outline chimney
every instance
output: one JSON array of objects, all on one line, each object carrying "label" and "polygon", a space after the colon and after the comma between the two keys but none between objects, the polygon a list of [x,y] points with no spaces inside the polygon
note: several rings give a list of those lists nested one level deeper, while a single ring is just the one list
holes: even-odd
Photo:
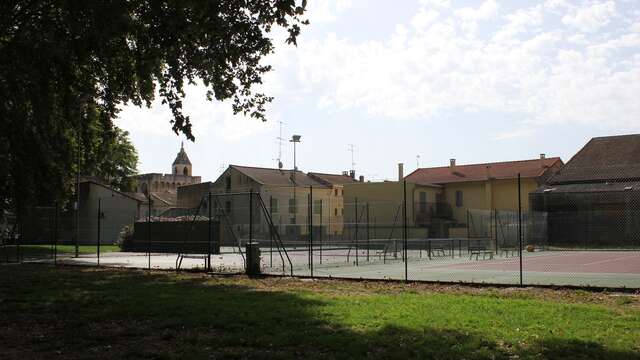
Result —
[{"label": "chimney", "polygon": [[355,170],[350,170],[349,172],[349,176],[353,179],[355,179]]},{"label": "chimney", "polygon": [[546,154],[545,153],[541,153],[540,155],[540,159],[545,159],[546,158]]},{"label": "chimney", "polygon": [[450,161],[450,167],[455,167],[456,165],[456,160],[455,158],[451,158]]},{"label": "chimney", "polygon": [[359,182],[364,182],[364,177],[365,176],[361,175],[359,177]]},{"label": "chimney", "polygon": [[398,181],[402,181],[404,180],[403,171],[403,163],[398,163]]}]

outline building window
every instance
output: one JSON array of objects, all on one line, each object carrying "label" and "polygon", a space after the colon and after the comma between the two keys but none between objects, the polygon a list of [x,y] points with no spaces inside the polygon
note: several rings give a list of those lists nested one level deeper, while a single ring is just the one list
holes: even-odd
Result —
[{"label": "building window", "polygon": [[225,179],[225,187],[227,191],[230,191],[231,189],[231,177],[229,176],[228,175]]},{"label": "building window", "polygon": [[278,199],[276,198],[271,198],[270,201],[270,213],[273,214],[278,213]]},{"label": "building window", "polygon": [[455,192],[455,201],[456,207],[462,207],[463,205],[463,192],[459,190]]},{"label": "building window", "polygon": [[185,176],[189,175],[188,173],[188,169],[189,168],[185,167],[184,166],[183,173]]},{"label": "building window", "polygon": [[288,209],[290,214],[295,214],[296,212],[296,199],[289,199],[289,209]]},{"label": "building window", "polygon": [[334,215],[337,216],[338,216],[338,210],[336,207],[334,210]]},{"label": "building window", "polygon": [[424,213],[426,212],[427,204],[427,193],[425,192],[420,192],[419,195],[419,212]]},{"label": "building window", "polygon": [[231,201],[226,201],[225,204],[225,211],[227,216],[229,216],[230,215],[232,206]]},{"label": "building window", "polygon": [[334,191],[335,196],[337,197],[338,195],[338,191],[337,187]]},{"label": "building window", "polygon": [[314,200],[314,208],[313,210],[315,215],[321,215],[322,213],[322,200]]}]

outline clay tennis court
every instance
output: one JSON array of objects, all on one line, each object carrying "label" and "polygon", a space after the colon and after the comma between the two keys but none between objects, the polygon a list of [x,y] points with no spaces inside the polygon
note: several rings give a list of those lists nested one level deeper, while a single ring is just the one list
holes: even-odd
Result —
[{"label": "clay tennis court", "polygon": [[[523,271],[562,273],[591,273],[598,274],[607,273],[630,274],[640,274],[640,252],[635,251],[548,251],[527,255],[523,259]],[[506,259],[499,259],[487,261],[447,265],[443,267],[454,269],[503,271],[518,271],[520,262],[518,256]]]},{"label": "clay tennis court", "polygon": [[[541,251],[523,254],[523,283],[528,284],[640,288],[640,251]],[[407,268],[408,280],[506,284],[520,284],[520,261],[517,256],[509,257],[496,256],[492,259],[480,260],[471,259],[463,254],[462,256],[449,257],[419,258],[415,256],[410,257]],[[359,266],[342,262],[315,267],[314,276],[368,279],[394,279],[401,280],[405,278],[405,267],[400,258],[398,260],[385,263],[378,261],[361,261]],[[297,275],[310,275],[309,269],[299,266],[294,270]]]}]

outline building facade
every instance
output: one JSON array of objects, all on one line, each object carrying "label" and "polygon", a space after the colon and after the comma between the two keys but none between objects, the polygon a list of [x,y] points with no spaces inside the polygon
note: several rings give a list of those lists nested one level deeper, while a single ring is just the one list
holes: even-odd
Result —
[{"label": "building facade", "polygon": [[574,248],[640,248],[640,134],[598,137],[592,139],[558,172],[530,195],[531,210],[547,212],[548,234],[547,245]]},{"label": "building facade", "polygon": [[[281,236],[293,239],[299,236],[308,236],[311,222],[316,236],[337,236],[342,233],[344,207],[342,198],[344,183],[356,181],[347,175],[307,173],[297,170],[289,170],[231,165],[218,177],[217,181],[183,186],[178,189],[178,206],[186,208],[196,207],[207,197],[209,192],[213,193],[212,204],[213,208],[223,209],[232,224],[247,224],[249,213],[249,192],[259,194],[269,215]],[[260,218],[265,213],[258,207],[262,205],[251,202],[254,223],[265,227],[266,221]]]},{"label": "building facade", "polygon": [[57,221],[57,239],[60,244],[74,244],[77,237],[79,245],[91,245],[99,243],[106,245],[115,244],[123,228],[134,223],[143,205],[139,199],[126,193],[121,192],[96,180],[82,179],[79,184],[79,207],[78,214],[71,208],[59,208],[56,215],[53,208],[34,207],[29,209],[25,217],[24,232],[24,243],[53,243],[53,235],[54,221]]},{"label": "building facade", "polygon": [[478,164],[458,165],[455,159],[451,159],[449,166],[417,169],[404,179],[408,182],[418,184],[435,184],[441,186],[441,191],[435,194],[439,200],[447,203],[451,206],[453,218],[462,223],[466,222],[466,210],[471,209],[493,210],[491,209],[512,210],[518,210],[518,174],[520,174],[521,182],[521,206],[526,210],[529,206],[528,195],[534,191],[559,169],[564,164],[559,157],[548,158],[541,154],[540,158],[536,159]]}]

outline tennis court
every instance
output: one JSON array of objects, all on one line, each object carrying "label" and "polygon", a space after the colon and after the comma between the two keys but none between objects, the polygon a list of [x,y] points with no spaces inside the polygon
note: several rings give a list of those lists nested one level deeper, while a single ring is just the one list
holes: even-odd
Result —
[{"label": "tennis court", "polygon": [[[548,251],[522,252],[522,278],[523,284],[640,288],[640,251],[601,251],[586,250],[582,251]],[[492,256],[471,256],[474,250],[472,245],[466,249],[454,247],[447,251],[446,247],[431,248],[430,257],[428,251],[417,249],[407,250],[406,276],[409,280],[509,284],[520,284],[520,258],[510,250],[506,252],[501,250],[490,249]],[[380,255],[366,257],[366,250],[359,250],[358,255],[359,261],[356,266],[353,253],[349,262],[333,262],[325,260],[320,265],[318,256],[314,256],[314,276],[367,279],[397,279],[401,280],[405,278],[405,264],[402,257],[381,260]],[[294,268],[297,275],[312,275],[309,266],[301,266],[302,259],[297,255],[298,265]],[[327,255],[337,250],[329,250],[326,255],[327,259],[345,257],[340,254]],[[458,238],[448,243],[458,242]]]},{"label": "tennis court", "polygon": [[[264,272],[268,274],[365,279],[386,279],[405,280],[405,270],[407,280],[507,284],[520,284],[520,258],[513,248],[493,248],[489,239],[478,239],[453,238],[449,239],[416,239],[407,242],[405,267],[403,241],[372,242],[360,244],[314,244],[313,252],[306,246],[289,244],[284,251],[261,245],[261,265]],[[552,251],[538,250],[522,254],[522,284],[640,288],[640,251],[610,251],[598,250]],[[111,267],[146,268],[169,270],[176,269],[177,254],[167,253],[120,252],[108,252],[100,255],[99,266]],[[244,272],[244,254],[240,253],[237,247],[224,247],[221,254],[211,255],[211,266],[214,272]],[[75,258],[68,254],[54,259],[58,264],[98,266],[98,258],[92,253]],[[206,255],[193,254],[183,260],[182,269],[204,269]],[[24,259],[28,261],[54,263],[53,258],[41,259]]]}]

